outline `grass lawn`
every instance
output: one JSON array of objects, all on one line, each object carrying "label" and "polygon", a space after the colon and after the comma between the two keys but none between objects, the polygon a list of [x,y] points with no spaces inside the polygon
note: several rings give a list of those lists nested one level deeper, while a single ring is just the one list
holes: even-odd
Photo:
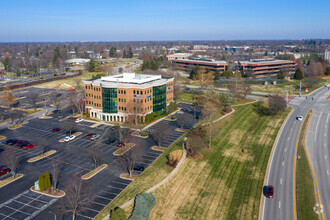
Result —
[{"label": "grass lawn", "polygon": [[314,185],[313,178],[305,150],[304,141],[304,137],[306,134],[308,120],[310,116],[307,116],[304,121],[304,125],[303,125],[301,134],[299,139],[298,152],[299,157],[300,155],[300,160],[297,160],[297,171],[296,184],[297,206],[297,214],[299,219],[308,220],[319,219],[313,209],[316,203],[316,199],[314,191]]},{"label": "grass lawn", "polygon": [[[254,112],[252,105],[235,107],[235,112],[226,118],[216,123],[217,128],[214,130],[213,143],[213,150],[203,150],[204,159],[186,159],[178,173],[168,182],[152,193],[157,197],[157,202],[150,215],[150,219],[257,219],[259,211],[260,199],[264,178],[269,156],[277,133],[282,123],[289,111],[282,113],[277,116],[260,116]],[[122,204],[132,198],[138,193],[161,181],[170,170],[165,164],[166,160],[166,156],[171,149],[168,149],[161,157],[129,186],[128,190],[126,190],[110,204],[111,209]],[[171,148],[181,148],[182,139],[180,140]],[[242,148],[253,150],[253,153],[241,153]],[[129,216],[131,208],[131,206],[125,210]]]},{"label": "grass lawn", "polygon": [[[252,91],[263,92],[271,93],[286,94],[287,89],[288,90],[291,90],[290,94],[293,95],[299,95],[299,85],[300,81],[298,80],[292,80],[290,81],[285,83],[277,84],[276,86],[272,85],[271,84],[267,86],[263,85],[251,85],[251,87]],[[309,88],[309,92],[307,93],[310,93],[320,87],[324,86],[329,80],[328,80],[325,78],[320,78],[320,82],[318,86],[314,86],[313,88]],[[307,94],[304,89],[303,85],[303,81],[302,84],[302,95],[303,95]]]}]

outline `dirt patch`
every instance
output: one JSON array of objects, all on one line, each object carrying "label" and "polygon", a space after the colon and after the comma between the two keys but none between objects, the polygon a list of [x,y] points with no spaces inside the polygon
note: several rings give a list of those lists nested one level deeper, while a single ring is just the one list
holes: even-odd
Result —
[{"label": "dirt patch", "polygon": [[245,162],[246,161],[254,159],[252,158],[254,157],[250,154],[242,153],[242,151],[235,148],[228,148],[230,149],[225,149],[223,152],[223,156],[228,157],[234,158],[235,159],[239,161]]}]

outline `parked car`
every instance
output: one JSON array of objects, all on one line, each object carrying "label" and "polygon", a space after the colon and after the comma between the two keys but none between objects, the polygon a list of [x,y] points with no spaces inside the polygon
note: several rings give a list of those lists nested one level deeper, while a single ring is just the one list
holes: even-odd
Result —
[{"label": "parked car", "polygon": [[135,170],[140,171],[144,171],[144,166],[140,164],[139,164],[135,166],[134,169]]},{"label": "parked car", "polygon": [[274,194],[274,187],[269,185],[270,186],[266,186],[266,193],[265,193],[267,198],[272,198],[273,200]]},{"label": "parked car", "polygon": [[17,141],[16,145],[19,146],[23,145],[21,144],[30,143],[28,141],[24,140],[20,140],[18,141]]},{"label": "parked car", "polygon": [[325,85],[325,87],[330,87],[330,84],[326,84],[328,85]]},{"label": "parked car", "polygon": [[186,108],[182,108],[181,110],[180,108],[180,111],[184,112],[188,112],[190,111]]},{"label": "parked car", "polygon": [[11,170],[9,168],[5,167],[0,167],[0,176],[4,175],[10,172]]},{"label": "parked car", "polygon": [[18,140],[14,139],[7,139],[4,143],[7,145],[11,145],[15,144]]},{"label": "parked car", "polygon": [[101,136],[97,134],[96,135],[92,135],[90,138],[90,140],[94,141],[95,140],[99,138]]},{"label": "parked car", "polygon": [[120,141],[117,145],[117,147],[124,147],[125,145],[126,144],[122,141]]},{"label": "parked car", "polygon": [[18,146],[19,148],[23,148],[27,146],[27,145],[31,143],[28,142],[24,142],[19,145]]},{"label": "parked car", "polygon": [[86,138],[88,139],[92,138],[90,137],[97,134],[95,133],[91,133],[87,134]]},{"label": "parked car", "polygon": [[53,113],[56,114],[61,114],[62,113],[61,110],[54,110]]},{"label": "parked car", "polygon": [[297,116],[297,120],[302,121],[303,121],[303,116]]},{"label": "parked car", "polygon": [[75,122],[77,119],[76,117],[69,117],[68,120],[69,122],[70,120]]},{"label": "parked car", "polygon": [[67,142],[75,139],[75,136],[71,135],[72,136],[66,136],[64,139],[65,142]]},{"label": "parked car", "polygon": [[61,131],[61,128],[54,128],[53,127],[52,132],[57,132]]},{"label": "parked car", "polygon": [[35,147],[35,144],[31,144],[30,143],[26,144],[23,148],[27,150],[28,149]]},{"label": "parked car", "polygon": [[79,123],[85,120],[83,119],[78,118],[74,121],[77,123]]},{"label": "parked car", "polygon": [[106,144],[110,144],[115,142],[115,139],[113,138],[109,138],[106,142]]}]

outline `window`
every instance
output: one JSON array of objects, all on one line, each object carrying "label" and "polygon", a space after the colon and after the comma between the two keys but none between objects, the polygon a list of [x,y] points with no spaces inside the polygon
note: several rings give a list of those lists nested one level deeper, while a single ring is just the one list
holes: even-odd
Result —
[{"label": "window", "polygon": [[153,112],[165,112],[166,110],[166,85],[162,85],[160,86],[154,86],[153,89]]},{"label": "window", "polygon": [[126,99],[124,99],[124,103],[126,103]]},{"label": "window", "polygon": [[141,108],[141,112],[143,112],[143,108]]},{"label": "window", "polygon": [[103,112],[106,113],[117,113],[118,100],[117,99],[117,89],[115,88],[102,88],[102,93],[103,101],[102,99]]},{"label": "window", "polygon": [[133,90],[133,94],[136,94],[136,92],[137,91]]},{"label": "window", "polygon": [[147,99],[145,99],[145,104],[147,101]]},{"label": "window", "polygon": [[126,94],[126,90],[124,90],[124,94]]},{"label": "window", "polygon": [[133,100],[134,104],[136,101],[134,97]]},{"label": "window", "polygon": [[145,95],[146,93],[146,89],[144,93]]}]

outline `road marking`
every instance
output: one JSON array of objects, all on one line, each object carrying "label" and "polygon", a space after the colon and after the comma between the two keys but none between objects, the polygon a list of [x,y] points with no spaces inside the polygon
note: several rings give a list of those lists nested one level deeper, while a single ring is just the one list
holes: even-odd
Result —
[{"label": "road marking", "polygon": [[326,155],[325,154],[325,159],[327,159]]},{"label": "road marking", "polygon": [[290,137],[288,137],[287,140],[290,140]]},{"label": "road marking", "polygon": [[281,202],[279,200],[279,208],[281,208]]},{"label": "road marking", "polygon": [[321,113],[319,116],[320,116],[318,119],[316,127],[314,140],[316,143],[317,131],[319,122],[321,118],[322,112]]},{"label": "road marking", "polygon": [[288,148],[285,148],[285,153],[287,149]]},{"label": "road marking", "polygon": [[329,171],[327,169],[327,174],[329,177]]},{"label": "road marking", "polygon": [[282,177],[280,180],[280,184],[282,184]]},{"label": "road marking", "polygon": [[284,160],[282,163],[282,166],[284,166]]}]

